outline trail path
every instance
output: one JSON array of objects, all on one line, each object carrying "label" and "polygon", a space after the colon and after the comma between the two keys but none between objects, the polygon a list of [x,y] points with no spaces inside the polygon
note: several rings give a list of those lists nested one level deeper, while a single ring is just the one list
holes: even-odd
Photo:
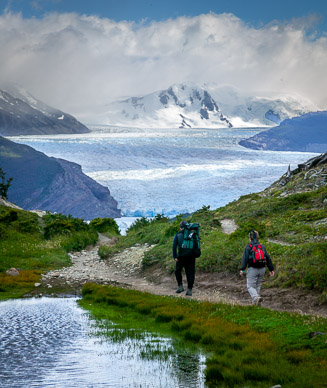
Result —
[{"label": "trail path", "polygon": [[[101,235],[98,245],[83,251],[70,254],[72,266],[49,272],[42,277],[42,288],[47,294],[51,294],[53,289],[63,288],[79,294],[83,285],[87,282],[93,282],[101,284],[112,284],[160,295],[168,295],[183,298],[187,298],[184,293],[176,294],[176,281],[173,274],[169,275],[158,267],[153,267],[143,272],[141,263],[145,252],[154,247],[149,245],[136,245],[123,251],[106,260],[101,260],[97,253],[99,245],[113,243],[108,239]],[[197,271],[192,299],[214,302],[221,302],[242,305],[251,305],[250,298],[246,288],[246,279],[241,277],[237,274],[233,275],[228,275],[216,273],[204,273]],[[262,294],[264,300],[263,307],[281,311],[289,311],[319,315],[327,317],[327,306],[319,304],[317,295],[305,291],[263,287]],[[232,223],[228,223],[228,231],[232,230]]]}]

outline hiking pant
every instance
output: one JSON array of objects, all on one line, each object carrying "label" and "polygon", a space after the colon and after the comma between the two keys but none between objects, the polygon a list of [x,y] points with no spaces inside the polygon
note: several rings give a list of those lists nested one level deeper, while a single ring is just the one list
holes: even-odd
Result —
[{"label": "hiking pant", "polygon": [[183,266],[185,269],[186,276],[187,280],[188,288],[192,290],[195,278],[195,258],[186,256],[187,257],[180,257],[176,263],[176,265],[175,274],[178,285],[182,285],[182,272]]},{"label": "hiking pant", "polygon": [[247,288],[249,292],[252,299],[253,303],[255,303],[257,298],[260,296],[260,292],[262,280],[264,276],[266,268],[265,267],[261,268],[259,268],[249,267],[247,273]]}]

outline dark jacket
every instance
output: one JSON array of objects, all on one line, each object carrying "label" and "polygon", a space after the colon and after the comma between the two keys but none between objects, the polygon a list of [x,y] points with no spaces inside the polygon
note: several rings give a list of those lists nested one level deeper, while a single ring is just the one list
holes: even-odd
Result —
[{"label": "dark jacket", "polygon": [[[245,270],[247,266],[249,267],[253,267],[253,262],[251,259],[252,254],[251,253],[252,249],[248,243],[245,249],[243,254],[240,271],[241,270]],[[271,258],[266,249],[264,245],[260,243],[261,246],[266,258],[267,262],[267,266],[269,270],[269,271],[273,271],[274,267]],[[259,243],[257,240],[253,240],[250,244],[253,245],[253,244],[257,244]]]}]

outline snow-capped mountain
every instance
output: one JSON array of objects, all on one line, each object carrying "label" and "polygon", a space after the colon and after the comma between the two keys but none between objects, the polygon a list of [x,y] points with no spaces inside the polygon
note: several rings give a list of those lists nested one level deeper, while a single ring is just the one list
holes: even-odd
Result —
[{"label": "snow-capped mountain", "polygon": [[244,95],[234,88],[230,87],[216,87],[212,85],[199,86],[194,84],[178,84],[166,89],[143,96],[130,98],[107,105],[105,113],[102,117],[102,123],[110,125],[149,128],[181,128],[185,127],[200,128],[245,127],[257,127],[277,125],[285,119],[300,115],[317,109],[312,103],[297,96],[287,95],[269,95],[269,97],[262,95]]},{"label": "snow-capped mountain", "polygon": [[235,127],[255,127],[279,125],[283,120],[301,115],[313,111],[319,110],[312,102],[300,96],[291,94],[270,92],[256,92],[252,95],[242,93],[235,88],[229,86],[221,87],[217,87],[208,85],[207,89],[220,107],[222,111],[230,120]]},{"label": "snow-capped mountain", "polygon": [[143,97],[133,97],[109,105],[106,114],[108,123],[115,125],[146,127],[177,128],[190,127],[231,127],[232,125],[228,119],[220,110],[218,106],[208,91],[203,88],[183,84],[172,86],[166,90],[163,90],[149,94]]},{"label": "snow-capped mountain", "polygon": [[72,116],[59,110],[55,109],[36,99],[28,92],[24,89],[20,87],[11,85],[0,91],[0,135],[8,136],[21,135],[46,134],[58,134],[85,133],[89,132],[88,128],[78,121]]}]

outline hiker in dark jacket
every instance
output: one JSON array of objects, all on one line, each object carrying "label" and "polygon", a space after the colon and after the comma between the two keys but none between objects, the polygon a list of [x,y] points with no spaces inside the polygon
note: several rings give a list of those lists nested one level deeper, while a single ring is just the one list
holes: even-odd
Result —
[{"label": "hiker in dark jacket", "polygon": [[[261,285],[267,266],[270,272],[270,276],[274,276],[274,267],[271,259],[264,245],[259,243],[259,235],[257,231],[251,230],[249,234],[250,242],[246,247],[243,254],[240,271],[240,274],[243,275],[247,266],[248,266],[247,277],[247,288],[254,304],[261,305],[263,299],[260,295]],[[260,246],[262,251],[264,255],[264,260],[257,262],[254,258],[254,250],[257,249],[258,245]]]},{"label": "hiker in dark jacket", "polygon": [[178,285],[178,290],[177,288],[176,293],[180,293],[184,291],[182,279],[182,271],[184,266],[185,270],[188,286],[187,287],[186,296],[192,296],[192,290],[195,278],[195,256],[188,256],[178,257],[178,252],[182,244],[183,240],[183,233],[184,235],[183,229],[186,224],[185,220],[180,223],[180,231],[175,234],[173,242],[173,258],[176,263],[175,274]]}]

